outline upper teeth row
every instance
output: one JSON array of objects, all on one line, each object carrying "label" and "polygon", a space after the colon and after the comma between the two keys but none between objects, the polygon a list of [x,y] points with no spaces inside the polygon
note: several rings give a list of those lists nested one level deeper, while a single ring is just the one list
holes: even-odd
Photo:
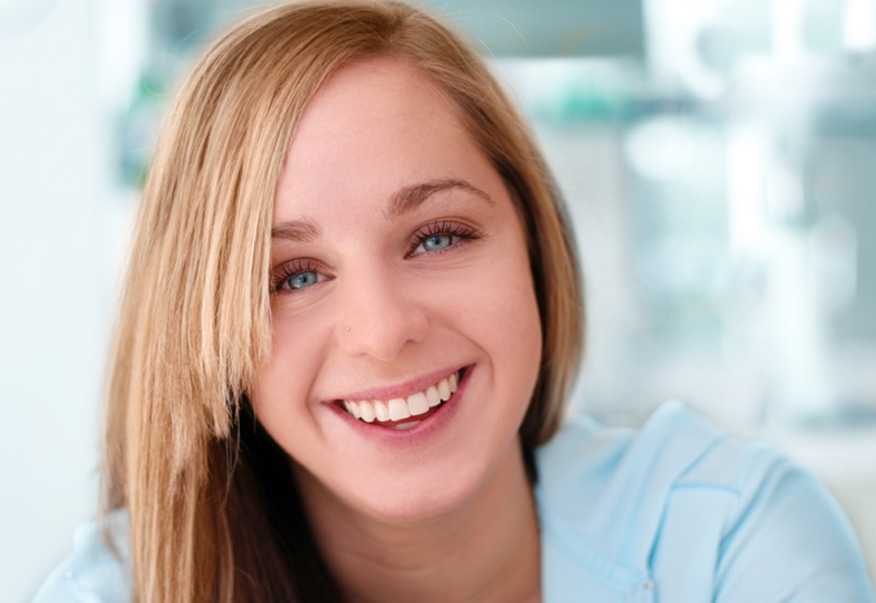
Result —
[{"label": "upper teeth row", "polygon": [[376,419],[378,422],[397,421],[424,414],[434,407],[449,399],[452,393],[456,391],[458,386],[458,375],[455,373],[424,390],[404,398],[394,398],[387,401],[379,400],[344,401],[343,405],[347,411],[356,418],[372,424]]}]

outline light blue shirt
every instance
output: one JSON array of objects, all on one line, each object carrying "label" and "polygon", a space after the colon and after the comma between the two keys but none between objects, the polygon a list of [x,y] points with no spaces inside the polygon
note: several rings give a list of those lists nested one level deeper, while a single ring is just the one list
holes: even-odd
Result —
[{"label": "light blue shirt", "polygon": [[737,441],[709,425],[677,403],[662,406],[639,431],[604,428],[585,418],[572,419],[537,455],[540,478],[535,490],[542,531],[542,577],[545,603],[585,601],[599,603],[873,603],[874,597],[857,540],[841,509],[816,478],[766,444]]},{"label": "light blue shirt", "polygon": [[[542,576],[544,603],[875,603],[856,537],[839,507],[816,478],[765,444],[743,442],[729,438],[676,403],[663,406],[641,430],[607,429],[586,418],[571,419],[551,442],[536,451],[539,478],[535,492],[542,532]],[[130,576],[126,516],[122,510],[110,516],[110,528],[117,536],[121,558],[109,551],[96,524],[86,525],[77,532],[73,555],[52,574],[37,595],[34,603],[130,601]]]}]

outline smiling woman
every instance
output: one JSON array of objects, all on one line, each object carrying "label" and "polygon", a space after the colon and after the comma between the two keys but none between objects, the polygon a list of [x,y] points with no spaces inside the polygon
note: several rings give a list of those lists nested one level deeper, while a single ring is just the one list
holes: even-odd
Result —
[{"label": "smiling woman", "polygon": [[302,3],[276,7],[243,22],[213,46],[193,71],[168,118],[145,189],[122,310],[109,392],[105,456],[106,513],[78,536],[75,555],[50,578],[37,600],[240,601],[703,601],[784,601],[795,595],[813,600],[871,601],[863,566],[846,522],[817,481],[767,448],[733,442],[678,407],[666,407],[639,433],[603,430],[584,419],[570,419],[557,434],[581,349],[583,321],[578,269],[561,205],[529,131],[477,55],[434,19],[404,4],[352,1]]},{"label": "smiling woman", "polygon": [[[255,414],[272,438],[295,460],[296,478],[314,528],[337,520],[323,516],[326,495],[338,499],[354,513],[391,522],[439,517],[492,492],[509,492],[510,484],[487,490],[483,485],[499,476],[524,480],[525,470],[516,436],[534,389],[541,355],[541,330],[523,226],[502,178],[456,117],[454,107],[419,69],[396,57],[364,58],[337,69],[310,102],[298,125],[277,186],[273,224],[307,224],[310,235],[301,239],[275,238],[271,248],[272,273],[279,274],[272,298],[273,343],[270,358],[258,366],[250,398]],[[359,421],[342,403],[355,404],[375,421]],[[435,409],[425,415],[430,391]],[[495,508],[502,500],[493,500],[483,508]]]}]

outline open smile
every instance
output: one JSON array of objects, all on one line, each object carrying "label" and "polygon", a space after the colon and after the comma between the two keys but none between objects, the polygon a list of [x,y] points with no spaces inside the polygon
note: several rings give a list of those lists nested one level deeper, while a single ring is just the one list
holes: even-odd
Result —
[{"label": "open smile", "polygon": [[[460,370],[418,392],[403,398],[399,397],[383,400],[376,399],[370,400],[342,400],[342,407],[351,415],[362,422],[379,424],[397,429],[408,429],[415,426],[446,402],[456,390],[464,372]],[[409,421],[412,417],[417,420]]]}]

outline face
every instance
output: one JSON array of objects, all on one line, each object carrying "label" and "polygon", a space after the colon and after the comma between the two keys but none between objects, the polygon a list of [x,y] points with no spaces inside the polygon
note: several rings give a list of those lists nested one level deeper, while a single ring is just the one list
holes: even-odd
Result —
[{"label": "face", "polygon": [[447,512],[471,500],[507,463],[520,463],[517,431],[532,395],[541,353],[541,332],[523,228],[501,178],[460,123],[453,106],[419,71],[394,59],[371,59],[344,67],[330,77],[305,112],[292,141],[276,191],[271,249],[273,338],[270,358],[259,368],[251,398],[258,419],[292,459],[305,497],[321,496],[347,509],[385,519],[425,518]]}]

